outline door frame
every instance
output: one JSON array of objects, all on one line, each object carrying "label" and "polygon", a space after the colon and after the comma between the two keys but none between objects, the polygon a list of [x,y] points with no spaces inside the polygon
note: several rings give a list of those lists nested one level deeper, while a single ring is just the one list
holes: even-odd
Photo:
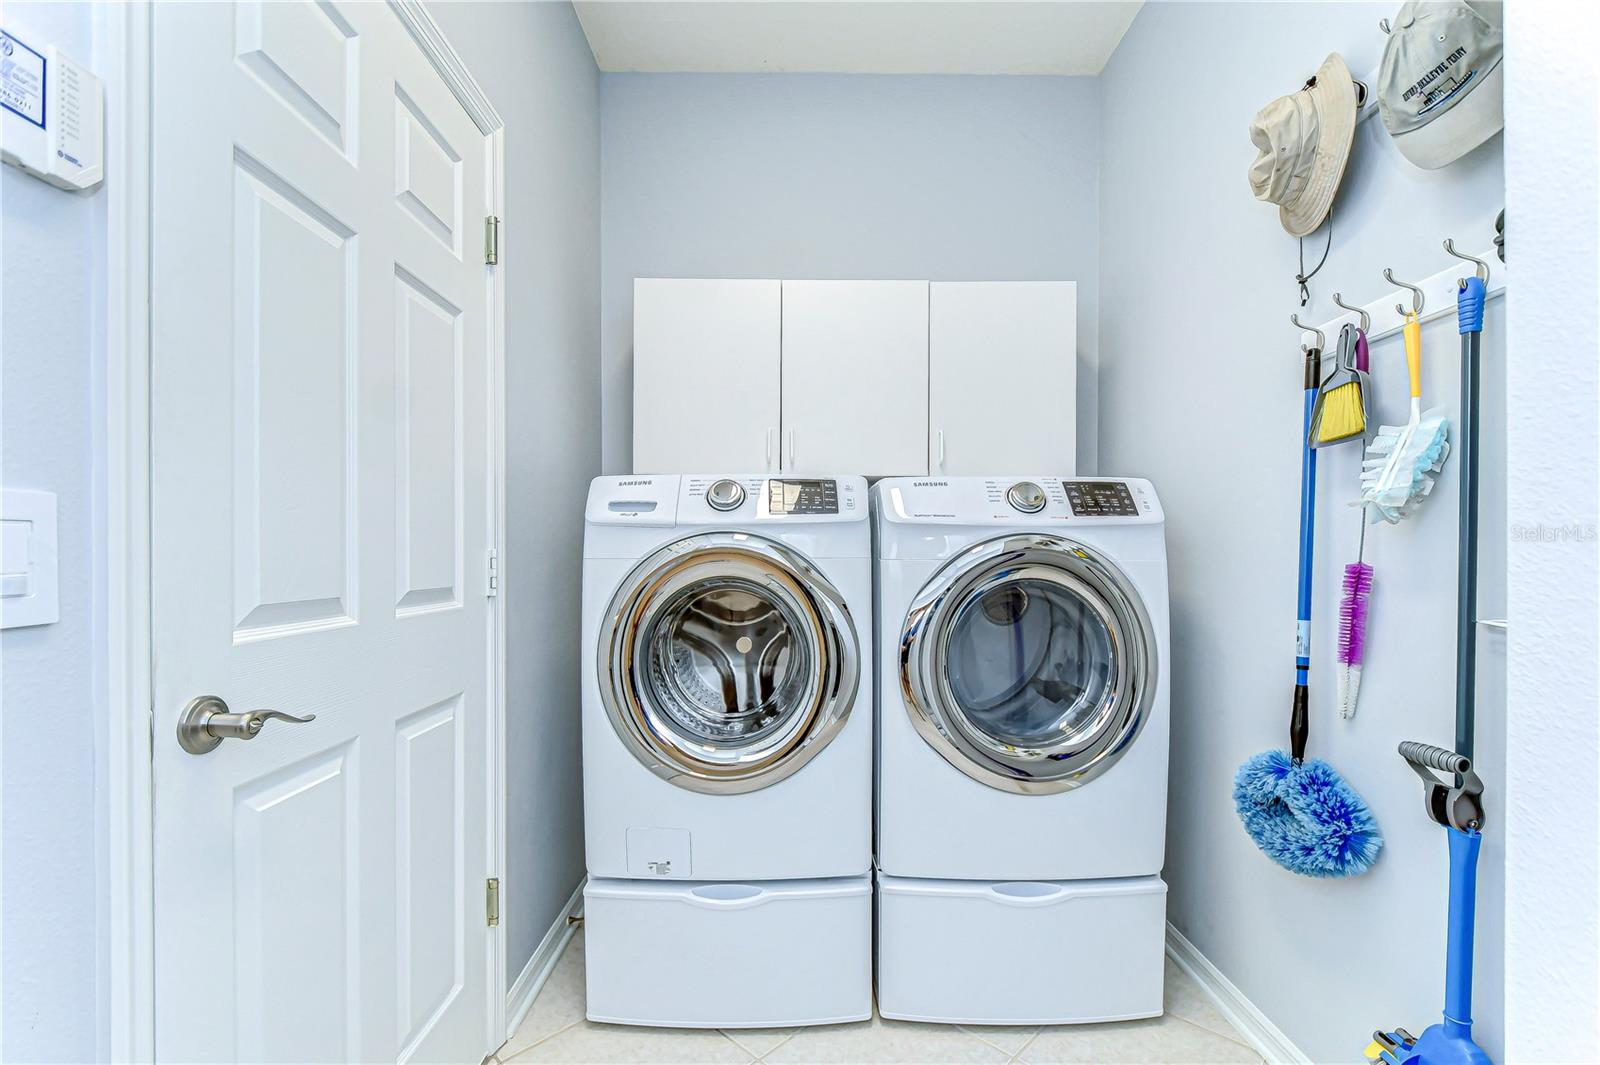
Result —
[{"label": "door frame", "polygon": [[[97,1027],[100,1058],[113,1061],[152,1061],[155,1054],[155,958],[153,772],[154,725],[151,614],[150,330],[153,130],[153,14],[150,0],[96,6],[95,59],[105,79],[108,135],[104,410],[96,463],[106,553],[93,563],[104,578],[106,613],[103,638],[96,650],[101,672],[98,700],[104,705],[107,813],[104,840],[109,902],[97,921],[97,941],[107,947],[107,977]],[[485,138],[489,210],[503,221],[498,253],[505,256],[505,124],[420,0],[388,0],[391,9]],[[487,868],[501,883],[501,913],[515,889],[506,884],[505,595],[492,596],[487,725]],[[505,289],[503,269],[485,269],[490,355],[488,390],[491,465],[489,526],[504,588],[505,500]],[[504,1038],[506,1002],[505,922],[488,928],[488,1015],[484,1018],[483,1043],[490,1053]]]}]

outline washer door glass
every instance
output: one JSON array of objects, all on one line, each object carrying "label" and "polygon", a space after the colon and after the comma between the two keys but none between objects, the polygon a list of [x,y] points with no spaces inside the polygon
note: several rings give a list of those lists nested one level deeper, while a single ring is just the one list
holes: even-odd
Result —
[{"label": "washer door glass", "polygon": [[962,554],[938,572],[913,605],[902,638],[900,670],[909,713],[920,733],[954,766],[985,784],[1016,792],[1053,792],[1077,786],[1105,771],[1130,746],[1148,715],[1156,680],[1155,642],[1146,611],[1128,579],[1108,560],[1085,547],[1054,536],[1026,535],[993,540]]},{"label": "washer door glass", "polygon": [[842,725],[854,700],[859,671],[856,633],[839,592],[806,560],[782,545],[749,534],[717,533],[689,537],[660,550],[637,566],[614,596],[597,652],[602,695],[616,733],[642,763],[667,780],[691,790],[724,793],[756,790],[786,778],[823,748]]},{"label": "washer door glass", "polygon": [[805,623],[785,599],[769,589],[741,578],[711,579],[685,589],[659,611],[643,639],[648,648],[648,668],[644,679],[650,699],[666,712],[668,724],[686,740],[724,747],[746,746],[777,730],[805,708],[814,645]]}]

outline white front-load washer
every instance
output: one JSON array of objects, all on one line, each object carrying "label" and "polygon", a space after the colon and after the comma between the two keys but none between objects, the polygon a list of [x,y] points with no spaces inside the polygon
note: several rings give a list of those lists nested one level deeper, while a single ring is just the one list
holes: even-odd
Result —
[{"label": "white front-load washer", "polygon": [[902,1019],[999,1024],[1091,1022],[1161,1013],[1166,888],[1159,876],[1164,856],[1169,723],[1167,578],[1162,510],[1149,481],[1122,478],[938,477],[884,479],[871,489],[878,560],[875,609],[878,617],[878,995],[881,1014]]},{"label": "white front-load washer", "polygon": [[593,481],[586,509],[582,663],[588,1016],[596,1021],[702,1027],[802,1025],[865,1019],[871,1015],[872,559],[867,485],[861,477],[793,478],[658,475],[605,477]]}]

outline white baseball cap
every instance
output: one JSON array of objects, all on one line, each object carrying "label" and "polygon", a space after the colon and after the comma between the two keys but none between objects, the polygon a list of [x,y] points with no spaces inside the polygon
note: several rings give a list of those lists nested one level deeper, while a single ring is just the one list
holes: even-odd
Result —
[{"label": "white baseball cap", "polygon": [[1408,0],[1396,16],[1381,60],[1376,88],[1382,120],[1402,154],[1419,167],[1436,170],[1456,160],[1489,139],[1503,127],[1502,3],[1486,0]]},{"label": "white baseball cap", "polygon": [[1314,232],[1328,215],[1350,153],[1358,110],[1357,87],[1341,54],[1331,53],[1302,90],[1276,99],[1261,109],[1251,122],[1250,137],[1259,152],[1248,173],[1255,198],[1278,205],[1281,224],[1291,236],[1301,237]]}]

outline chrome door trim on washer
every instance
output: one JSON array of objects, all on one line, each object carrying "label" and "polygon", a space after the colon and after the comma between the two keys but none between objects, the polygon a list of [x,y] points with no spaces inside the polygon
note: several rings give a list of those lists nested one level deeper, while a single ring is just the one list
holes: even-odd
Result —
[{"label": "chrome door trim on washer", "polygon": [[[919,733],[948,763],[981,784],[1023,794],[1055,793],[1082,785],[1107,770],[1136,739],[1151,713],[1159,667],[1154,631],[1140,596],[1120,569],[1098,551],[1062,537],[1048,534],[1015,534],[980,542],[947,561],[914,599],[906,617],[899,648],[901,687],[910,720]],[[993,735],[971,722],[952,689],[948,667],[952,631],[965,610],[1000,589],[1027,602],[1021,581],[1070,595],[1103,626],[1114,670],[1089,716],[1094,725],[1085,738],[1046,746],[1025,746]]]},{"label": "chrome door trim on washer", "polygon": [[[664,546],[641,561],[622,582],[609,605],[597,642],[597,675],[607,715],[619,738],[640,763],[662,778],[687,790],[715,794],[747,793],[784,780],[816,755],[841,729],[851,709],[859,682],[860,660],[856,629],[842,594],[812,564],[792,549],[750,532],[710,532],[693,535]],[[671,634],[657,635],[662,623],[676,624],[671,615],[700,590],[721,588],[757,597],[783,617],[785,635],[800,641],[786,652],[801,659],[794,703],[751,743],[722,743],[703,735],[691,735],[652,692],[659,692],[659,680],[645,674]],[[752,650],[747,639],[737,649]]]}]

